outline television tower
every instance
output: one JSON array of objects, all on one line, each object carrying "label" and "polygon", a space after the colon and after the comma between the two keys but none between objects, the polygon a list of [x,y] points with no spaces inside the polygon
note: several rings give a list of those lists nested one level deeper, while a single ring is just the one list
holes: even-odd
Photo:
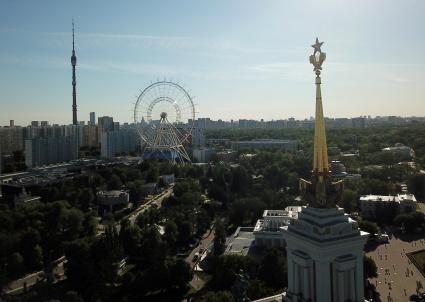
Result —
[{"label": "television tower", "polygon": [[73,115],[73,125],[77,125],[78,124],[77,117],[77,113],[76,94],[76,77],[75,70],[77,59],[75,54],[74,41],[74,21],[72,21],[72,46],[73,46],[71,59],[72,69],[72,76],[73,96],[73,103],[72,107]]}]

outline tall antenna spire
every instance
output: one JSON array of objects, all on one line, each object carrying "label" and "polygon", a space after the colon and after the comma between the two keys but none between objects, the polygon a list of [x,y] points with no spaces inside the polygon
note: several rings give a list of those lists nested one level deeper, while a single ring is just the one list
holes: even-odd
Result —
[{"label": "tall antenna spire", "polygon": [[73,44],[72,42],[73,48],[73,53],[75,53],[74,44],[74,21],[72,18],[72,40]]},{"label": "tall antenna spire", "polygon": [[73,101],[72,107],[73,117],[73,125],[77,125],[78,124],[77,115],[76,93],[76,75],[75,70],[77,59],[75,53],[74,31],[74,20],[72,20],[72,54],[71,58],[72,70],[72,77],[73,95],[72,93]]}]

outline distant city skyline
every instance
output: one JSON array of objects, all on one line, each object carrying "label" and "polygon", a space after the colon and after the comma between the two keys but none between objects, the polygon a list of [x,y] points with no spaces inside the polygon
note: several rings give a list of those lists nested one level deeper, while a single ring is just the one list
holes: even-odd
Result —
[{"label": "distant city skyline", "polygon": [[210,2],[188,1],[132,1],[121,3],[98,1],[46,2],[1,2],[0,7],[0,126],[8,125],[10,120],[15,120],[15,125],[28,125],[33,120],[46,120],[53,124],[72,124],[72,68],[70,62],[72,46],[72,17],[76,23],[75,47],[78,55],[77,74],[78,121],[89,121],[89,112],[96,112],[96,116],[113,116],[115,121],[132,122],[132,107],[138,93],[150,83],[164,78],[182,83],[191,93],[197,106],[197,117],[228,120],[232,119],[277,120],[293,117],[297,119],[311,118],[314,110],[314,74],[308,60],[310,49],[305,46],[313,44],[316,37],[324,41],[323,49],[328,55],[322,75],[322,87],[326,117],[387,116],[425,116],[425,108],[421,82],[425,75],[425,63],[421,55],[425,52],[425,2],[421,1],[311,1],[250,1],[235,0]]}]

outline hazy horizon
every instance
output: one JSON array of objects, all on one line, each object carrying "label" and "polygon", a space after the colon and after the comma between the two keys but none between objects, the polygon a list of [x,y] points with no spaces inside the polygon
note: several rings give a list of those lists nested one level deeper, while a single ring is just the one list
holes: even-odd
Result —
[{"label": "hazy horizon", "polygon": [[89,121],[89,112],[94,111],[97,117],[108,115],[121,122],[132,122],[132,109],[137,94],[153,81],[165,79],[178,82],[188,89],[197,105],[197,117],[209,117],[214,120],[249,119],[279,120],[289,118],[304,119],[314,115],[314,73],[308,61],[316,35],[324,43],[322,50],[327,53],[322,75],[322,91],[325,115],[331,117],[384,116],[425,116],[425,110],[421,81],[425,76],[425,64],[421,56],[425,51],[425,2],[421,1],[308,1],[244,1],[240,0],[207,2],[191,1],[130,1],[123,3],[99,1],[56,2],[51,0],[42,2],[1,2],[0,7],[0,100],[2,107],[0,114],[0,125],[6,126],[13,119],[17,125],[27,125],[33,120],[46,120],[54,124],[70,124],[72,120],[71,51],[72,47],[71,24],[73,17],[76,23],[77,89],[78,121]]}]

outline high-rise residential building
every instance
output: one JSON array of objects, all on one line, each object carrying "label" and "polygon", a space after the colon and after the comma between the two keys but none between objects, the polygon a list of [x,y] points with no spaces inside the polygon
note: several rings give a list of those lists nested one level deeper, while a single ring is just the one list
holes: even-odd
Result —
[{"label": "high-rise residential building", "polygon": [[39,127],[40,125],[39,121],[32,121],[31,124],[32,127]]},{"label": "high-rise residential building", "polygon": [[102,139],[102,134],[106,132],[113,131],[114,129],[114,122],[112,117],[107,116],[103,116],[98,118],[98,141],[101,141]]},{"label": "high-rise residential building", "polygon": [[36,167],[51,164],[65,162],[72,160],[78,159],[78,141],[77,137],[71,136],[63,136],[61,137],[35,138],[25,140],[25,162],[28,167]]},{"label": "high-rise residential building", "polygon": [[83,141],[82,146],[95,147],[99,145],[98,134],[98,126],[93,124],[88,124],[90,125],[85,125],[83,129]]},{"label": "high-rise residential building", "polygon": [[50,124],[49,123],[48,121],[41,121],[41,127],[46,127]]},{"label": "high-rise residential building", "polygon": [[96,123],[95,116],[95,112],[90,112],[90,125],[95,125]]},{"label": "high-rise residential building", "polygon": [[202,128],[193,128],[192,133],[192,145],[195,146],[200,147],[204,147],[205,145],[205,138],[204,129]]},{"label": "high-rise residential building", "polygon": [[101,146],[101,153],[102,157],[108,158],[112,158],[118,155],[123,154],[127,154],[133,152],[137,150],[137,140],[138,142],[137,132],[133,129],[128,129],[124,130],[119,130],[104,132],[102,133]]},{"label": "high-rise residential building", "polygon": [[10,120],[9,127],[14,127],[14,120]]},{"label": "high-rise residential building", "polygon": [[1,148],[0,153],[5,154],[10,154],[15,151],[23,151],[24,149],[24,128],[18,126],[15,126],[11,127],[0,127],[0,144]]},{"label": "high-rise residential building", "polygon": [[207,148],[203,148],[199,149],[194,149],[193,152],[193,160],[194,162],[203,163],[208,163],[216,153],[213,149]]}]

